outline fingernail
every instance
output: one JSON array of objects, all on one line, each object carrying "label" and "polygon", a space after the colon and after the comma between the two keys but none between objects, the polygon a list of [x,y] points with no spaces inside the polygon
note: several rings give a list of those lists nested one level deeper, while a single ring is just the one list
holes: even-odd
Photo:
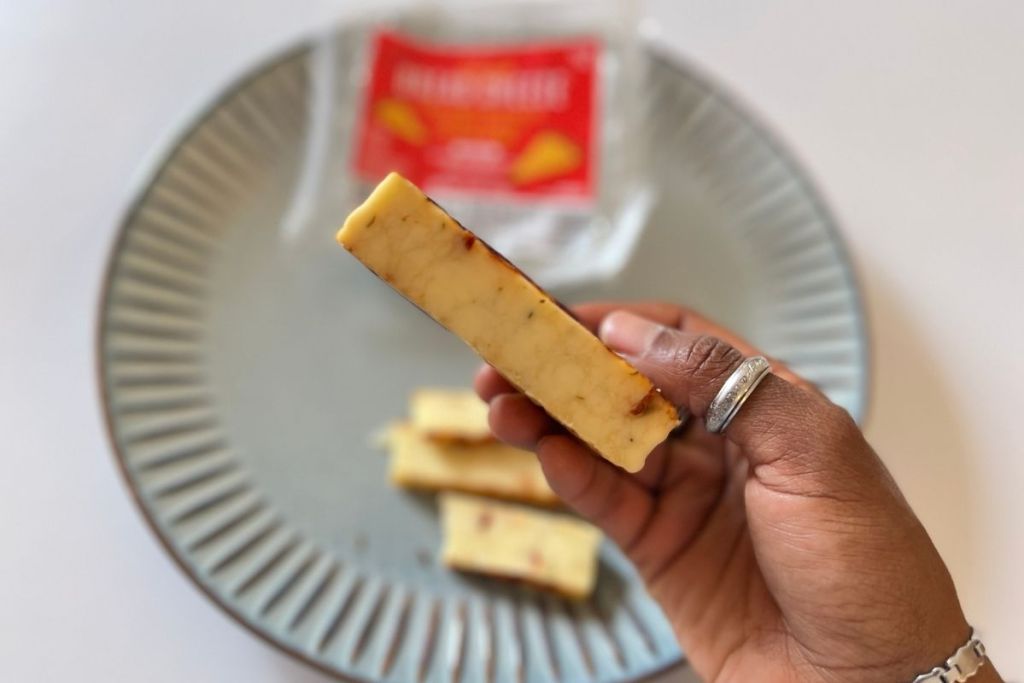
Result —
[{"label": "fingernail", "polygon": [[627,355],[638,355],[646,349],[653,338],[663,326],[659,324],[627,312],[620,311],[611,314],[600,324],[599,335],[603,342],[615,351]]}]

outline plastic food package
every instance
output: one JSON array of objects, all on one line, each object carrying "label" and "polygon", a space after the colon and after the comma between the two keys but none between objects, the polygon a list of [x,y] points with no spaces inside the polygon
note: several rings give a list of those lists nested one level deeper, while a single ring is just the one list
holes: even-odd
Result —
[{"label": "plastic food package", "polygon": [[637,9],[634,0],[533,0],[419,3],[353,20],[317,41],[312,54],[313,106],[306,165],[284,230],[299,233],[322,212],[333,213],[334,220],[360,201],[387,172],[395,169],[423,188],[446,209],[545,286],[571,285],[614,276],[626,261],[646,219],[651,197],[644,174],[644,145],[629,144],[643,81],[637,41]]}]

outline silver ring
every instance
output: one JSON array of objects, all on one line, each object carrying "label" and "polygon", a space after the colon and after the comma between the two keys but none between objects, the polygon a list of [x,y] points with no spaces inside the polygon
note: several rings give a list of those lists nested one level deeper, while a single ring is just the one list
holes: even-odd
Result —
[{"label": "silver ring", "polygon": [[761,355],[745,359],[726,381],[709,406],[705,420],[706,429],[710,433],[719,433],[724,431],[743,405],[763,379],[772,372],[768,360]]}]

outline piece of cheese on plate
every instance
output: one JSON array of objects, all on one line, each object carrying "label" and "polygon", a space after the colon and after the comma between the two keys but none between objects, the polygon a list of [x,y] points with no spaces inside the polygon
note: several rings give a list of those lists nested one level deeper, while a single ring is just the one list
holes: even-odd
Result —
[{"label": "piece of cheese on plate", "polygon": [[471,444],[457,442],[435,441],[408,424],[396,426],[389,435],[390,463],[389,475],[393,484],[403,487],[426,490],[454,490],[546,505],[555,505],[559,500],[548,485],[538,462],[533,454],[496,441]]},{"label": "piece of cheese on plate", "polygon": [[338,241],[367,267],[469,345],[507,379],[601,456],[629,471],[639,471],[649,453],[680,423],[677,411],[641,373],[607,347],[548,294],[439,207],[410,182],[394,173],[388,175],[361,206],[352,212],[337,235]]},{"label": "piece of cheese on plate", "polygon": [[451,568],[519,581],[555,591],[571,599],[583,599],[590,595],[596,582],[601,532],[589,524],[563,514],[539,511],[524,507],[456,493],[445,493],[441,498],[443,533],[442,563]]},{"label": "piece of cheese on plate", "polygon": [[471,390],[432,388],[417,389],[412,395],[410,402],[410,413],[412,426],[419,432],[436,440],[476,443],[490,441],[494,438],[491,432],[488,421],[488,406]]}]

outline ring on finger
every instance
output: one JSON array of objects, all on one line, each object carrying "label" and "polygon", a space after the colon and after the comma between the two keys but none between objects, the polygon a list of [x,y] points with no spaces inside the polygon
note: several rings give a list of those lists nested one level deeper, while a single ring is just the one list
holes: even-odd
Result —
[{"label": "ring on finger", "polygon": [[728,378],[708,407],[705,419],[705,425],[708,433],[719,433],[725,430],[743,405],[766,376],[771,373],[771,365],[764,356],[754,356],[744,360]]}]

